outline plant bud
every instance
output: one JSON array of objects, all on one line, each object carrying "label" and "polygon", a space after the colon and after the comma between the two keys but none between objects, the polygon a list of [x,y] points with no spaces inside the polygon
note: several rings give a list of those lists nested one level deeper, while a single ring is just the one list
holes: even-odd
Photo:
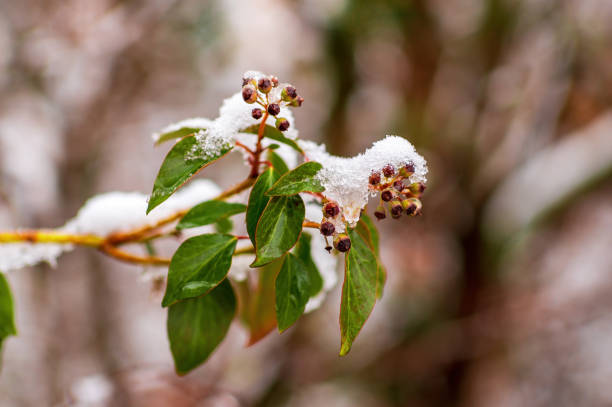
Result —
[{"label": "plant bud", "polygon": [[340,213],[340,209],[337,203],[333,202],[328,202],[323,208],[323,213],[326,218],[334,218]]},{"label": "plant bud", "polygon": [[252,111],[252,117],[257,120],[261,118],[263,116],[263,112],[262,110],[258,108],[254,108]]},{"label": "plant bud", "polygon": [[412,175],[415,171],[415,167],[413,163],[408,163],[399,170],[399,173],[402,177],[407,178]]},{"label": "plant bud", "polygon": [[249,77],[244,77],[242,80],[242,85],[243,87],[248,84],[252,82],[253,82],[253,78]]},{"label": "plant bud", "polygon": [[390,164],[388,164],[383,167],[382,171],[386,178],[387,177],[392,177],[394,174],[395,176],[395,167]]},{"label": "plant bud", "polygon": [[351,241],[347,234],[338,234],[334,239],[334,246],[338,251],[342,252],[346,252],[350,249],[351,245]]},{"label": "plant bud", "polygon": [[406,209],[407,214],[413,216],[420,215],[421,213],[422,205],[421,201],[417,198],[408,198],[409,203]]},{"label": "plant bud", "polygon": [[278,115],[280,112],[280,107],[278,104],[274,103],[268,105],[267,112],[273,116],[274,116]]},{"label": "plant bud", "polygon": [[402,213],[404,209],[400,201],[396,199],[391,202],[391,210],[390,210],[392,218],[396,219],[400,218]]},{"label": "plant bud", "polygon": [[398,191],[402,191],[404,189],[404,185],[402,181],[401,180],[397,180],[393,182],[393,187]]},{"label": "plant bud", "polygon": [[370,185],[377,185],[380,183],[381,179],[380,173],[376,172],[374,172],[370,175],[369,180]]},{"label": "plant bud", "polygon": [[282,89],[281,94],[281,99],[286,102],[289,102],[295,100],[298,96],[296,89],[292,86],[287,86]]},{"label": "plant bud", "polygon": [[270,79],[272,83],[273,87],[278,87],[279,83],[279,81],[277,77],[275,76],[271,76]]},{"label": "plant bud", "polygon": [[408,188],[411,194],[418,197],[423,193],[426,187],[424,183],[420,182],[418,182],[410,185]]},{"label": "plant bud", "polygon": [[290,102],[290,103],[292,107],[301,107],[304,101],[304,98],[300,96],[299,96],[294,100]]},{"label": "plant bud", "polygon": [[261,92],[268,94],[272,88],[272,81],[268,78],[263,78],[259,79],[258,83],[258,87]]},{"label": "plant bud", "polygon": [[254,85],[250,84],[246,84],[242,89],[242,96],[245,102],[250,104],[254,103],[257,99],[257,91]]},{"label": "plant bud", "polygon": [[379,205],[376,209],[374,213],[375,217],[379,220],[385,219],[386,217],[386,210],[384,206],[383,205]]},{"label": "plant bud", "polygon": [[386,202],[388,202],[392,200],[394,196],[394,194],[392,190],[391,189],[387,189],[381,192],[381,199]]},{"label": "plant bud", "polygon": [[320,230],[321,234],[325,236],[329,236],[333,235],[335,231],[335,227],[332,223],[327,221],[323,221],[320,226]]},{"label": "plant bud", "polygon": [[276,124],[276,128],[282,132],[286,131],[290,126],[290,124],[287,119],[283,118],[277,118],[276,121],[275,126]]}]

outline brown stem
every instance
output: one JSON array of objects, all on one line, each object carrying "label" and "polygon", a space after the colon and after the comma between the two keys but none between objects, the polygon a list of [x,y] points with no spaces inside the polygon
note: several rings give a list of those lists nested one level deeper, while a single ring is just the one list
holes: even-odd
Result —
[{"label": "brown stem", "polygon": [[308,228],[314,228],[319,229],[320,227],[320,223],[306,220],[306,221],[303,222],[303,227]]},{"label": "brown stem", "polygon": [[266,110],[262,120],[259,126],[258,133],[258,138],[253,158],[252,169],[251,168],[250,178],[256,178],[259,174],[260,157],[263,150],[262,147],[261,142],[263,138],[265,127],[266,122],[269,116],[266,105]]},{"label": "brown stem", "polygon": [[100,251],[114,258],[125,262],[137,264],[152,265],[169,265],[171,260],[172,259],[153,256],[141,256],[126,252],[108,243],[103,243],[99,248]]}]

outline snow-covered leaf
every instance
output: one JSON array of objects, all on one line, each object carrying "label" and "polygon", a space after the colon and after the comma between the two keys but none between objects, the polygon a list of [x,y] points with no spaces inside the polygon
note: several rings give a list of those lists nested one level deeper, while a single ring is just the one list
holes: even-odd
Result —
[{"label": "snow-covered leaf", "polygon": [[206,151],[200,156],[198,153],[200,148],[198,136],[189,136],[176,143],[167,155],[160,169],[154,184],[153,190],[148,204],[147,213],[169,198],[175,191],[200,170],[214,162],[229,152],[234,147],[227,144],[218,145]]},{"label": "snow-covered leaf", "polygon": [[152,136],[156,146],[167,141],[194,134],[201,130],[208,128],[212,124],[210,120],[203,118],[192,118],[183,120],[177,123],[170,124]]}]

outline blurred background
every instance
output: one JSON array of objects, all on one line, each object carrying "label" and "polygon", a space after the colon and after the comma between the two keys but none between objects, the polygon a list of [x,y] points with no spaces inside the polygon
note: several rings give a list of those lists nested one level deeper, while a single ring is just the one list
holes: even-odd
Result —
[{"label": "blurred background", "polygon": [[[293,83],[307,101],[294,114],[302,138],[325,142],[332,153],[353,156],[387,134],[406,136],[429,161],[430,179],[424,198],[424,217],[380,221],[383,255],[389,274],[386,291],[347,358],[339,358],[339,287],[330,293],[322,308],[308,315],[282,336],[274,333],[247,349],[247,335],[237,322],[208,363],[182,379],[174,375],[159,293],[138,267],[121,264],[85,248],[61,257],[57,267],[42,266],[8,274],[15,298],[19,335],[5,341],[0,386],[0,406],[420,406],[612,406],[612,3],[608,0],[120,0],[0,0],[0,228],[62,226],[92,194],[115,190],[148,192],[168,146],[153,148],[150,134],[171,122],[194,116],[216,117],[221,100],[239,90],[243,71],[255,68]],[[236,157],[202,173],[225,187],[238,180],[246,170]]]}]

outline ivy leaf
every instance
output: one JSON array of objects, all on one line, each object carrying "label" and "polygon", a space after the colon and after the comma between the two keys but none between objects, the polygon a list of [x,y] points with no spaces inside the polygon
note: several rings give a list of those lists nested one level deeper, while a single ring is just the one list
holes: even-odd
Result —
[{"label": "ivy leaf", "polygon": [[207,293],[221,282],[226,276],[230,268],[237,241],[235,236],[220,234],[205,234],[188,239],[182,243],[173,256],[169,267],[167,288],[162,303],[163,308],[178,301],[199,296]]},{"label": "ivy leaf", "polygon": [[361,217],[356,229],[367,241],[371,248],[372,248],[377,259],[378,266],[377,291],[377,298],[381,298],[383,294],[383,291],[387,276],[386,271],[382,264],[379,247],[379,235],[376,226],[370,217],[364,212]]},{"label": "ivy leaf", "polygon": [[176,228],[179,229],[193,228],[216,223],[233,215],[244,212],[247,206],[239,203],[231,203],[215,200],[211,200],[199,204],[195,206],[181,219]]},{"label": "ivy leaf", "polygon": [[281,267],[283,259],[279,259],[263,267],[256,270],[257,279],[256,284],[252,284],[246,281],[239,283],[240,302],[240,313],[242,321],[247,327],[250,334],[249,336],[248,347],[258,342],[274,330],[277,325],[275,307],[275,281]]},{"label": "ivy leaf", "polygon": [[306,305],[310,297],[311,284],[307,268],[297,256],[289,252],[285,257],[280,271],[276,279],[275,287],[276,305],[276,315],[279,331],[282,332],[294,324],[303,313]]},{"label": "ivy leaf", "polygon": [[14,309],[12,296],[10,287],[4,275],[0,271],[0,350],[1,350],[3,342],[8,336],[17,335],[17,332],[14,320]]},{"label": "ivy leaf", "polygon": [[345,255],[345,276],[342,290],[340,316],[341,340],[340,356],[346,355],[350,351],[352,344],[369,316],[375,304],[377,293],[378,271],[378,264],[375,254],[367,242],[357,230],[347,230],[352,243],[351,248]]},{"label": "ivy leaf", "polygon": [[162,164],[154,184],[147,210],[147,214],[171,196],[175,191],[200,170],[214,162],[229,152],[234,146],[229,146],[222,148],[218,154],[205,158],[190,158],[194,148],[198,149],[196,137],[189,136],[184,138],[175,144],[167,155]]},{"label": "ivy leaf", "polygon": [[247,232],[254,246],[255,244],[255,235],[257,224],[264,210],[270,199],[265,193],[274,183],[279,177],[278,173],[275,169],[269,168],[261,174],[260,174],[252,188],[249,198],[246,213],[246,222]]},{"label": "ivy leaf", "polygon": [[205,361],[225,337],[236,312],[236,298],[230,283],[227,278],[206,295],[181,301],[168,308],[167,331],[176,371],[180,375],[184,375]]},{"label": "ivy leaf", "polygon": [[298,240],[302,230],[302,226],[305,216],[305,206],[302,198],[298,195],[286,196],[274,197],[269,201],[262,214],[257,224],[255,236],[256,259],[251,265],[251,267],[260,267],[282,256],[292,248]]},{"label": "ivy leaf", "polygon": [[[264,132],[263,136],[270,139],[283,143],[291,147],[303,155],[303,151],[295,141],[284,136],[282,132],[275,127],[269,125],[265,125]],[[259,125],[254,125],[242,131],[246,133],[258,134],[259,129]]]},{"label": "ivy leaf", "polygon": [[311,250],[311,246],[312,236],[308,233],[302,233],[298,242],[294,250],[294,254],[300,259],[306,268],[306,272],[308,276],[309,286],[309,296],[312,297],[319,293],[323,287],[323,280],[316,265],[312,259]]},{"label": "ivy leaf", "polygon": [[322,167],[323,166],[319,163],[311,161],[312,162],[307,162],[284,174],[280,178],[266,193],[268,196],[279,196],[294,195],[305,191],[316,192],[320,192],[324,191],[324,187],[320,183],[315,177]]},{"label": "ivy leaf", "polygon": [[273,151],[269,150],[271,151],[268,151],[268,159],[271,163],[274,169],[280,177],[284,174],[289,171],[289,169],[287,165],[284,161],[278,154]]}]

